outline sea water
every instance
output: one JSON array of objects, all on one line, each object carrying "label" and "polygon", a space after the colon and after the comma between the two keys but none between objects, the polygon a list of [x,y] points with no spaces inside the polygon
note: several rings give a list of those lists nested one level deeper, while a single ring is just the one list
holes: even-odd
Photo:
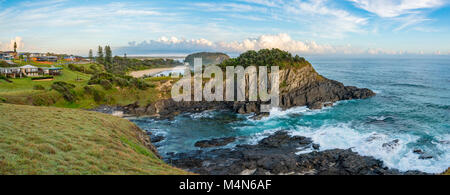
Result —
[{"label": "sea water", "polygon": [[[274,108],[269,117],[259,120],[252,120],[250,115],[241,115],[232,113],[228,111],[208,111],[201,113],[185,113],[172,120],[156,120],[149,118],[141,118],[131,120],[142,128],[156,135],[163,135],[167,139],[157,144],[159,152],[163,155],[169,152],[185,152],[199,149],[194,147],[196,141],[208,139],[226,137],[237,137],[237,142],[224,147],[232,147],[238,144],[255,144],[260,140],[279,130],[288,130],[293,135],[299,135],[312,138],[314,142],[321,145],[320,150],[335,149],[350,149],[362,155],[372,156],[383,161],[386,166],[404,171],[411,170],[418,170],[430,173],[440,173],[450,167],[450,58],[446,57],[400,58],[386,58],[382,59],[366,58],[334,58],[312,57],[308,59],[319,73],[328,78],[342,82],[346,85],[372,89],[378,95],[370,99],[345,101],[337,102],[333,107],[320,110],[310,110],[305,107],[298,107],[283,111]],[[420,155],[433,157],[429,159],[420,159]],[[416,154],[413,150],[421,150],[425,154]],[[298,153],[307,153],[313,150],[303,150]]]}]

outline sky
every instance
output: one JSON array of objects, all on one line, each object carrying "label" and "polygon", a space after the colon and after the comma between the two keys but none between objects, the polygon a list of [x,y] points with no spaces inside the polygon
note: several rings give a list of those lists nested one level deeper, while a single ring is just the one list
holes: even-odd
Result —
[{"label": "sky", "polygon": [[83,0],[0,0],[0,51],[11,50],[14,42],[18,43],[19,51],[30,52],[52,52],[87,56],[89,49],[96,50],[99,45],[110,45],[115,55],[149,55],[166,54],[181,55],[199,51],[223,52],[231,54],[237,54],[250,50],[257,50],[265,48],[279,48],[299,55],[450,55],[450,0],[227,0],[208,1],[204,0],[129,0],[125,1]]}]

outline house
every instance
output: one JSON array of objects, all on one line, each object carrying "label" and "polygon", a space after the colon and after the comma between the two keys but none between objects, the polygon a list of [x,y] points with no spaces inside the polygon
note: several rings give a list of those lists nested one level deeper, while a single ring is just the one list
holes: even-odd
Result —
[{"label": "house", "polygon": [[25,77],[34,77],[38,76],[45,75],[57,76],[62,74],[62,72],[63,68],[59,67],[53,67],[55,66],[49,67],[37,67],[30,65],[26,65],[21,67],[16,67],[0,68],[0,75],[5,76],[10,78]]},{"label": "house", "polygon": [[41,62],[57,62],[58,58],[57,56],[38,56],[40,57],[36,57],[36,61]]},{"label": "house", "polygon": [[39,76],[39,68],[34,66],[29,65],[25,65],[25,66],[20,67],[20,73],[21,71],[22,75],[24,75],[28,77],[37,76]]},{"label": "house", "polygon": [[5,61],[9,60],[13,60],[15,55],[15,53],[10,51],[6,51],[8,52],[0,52],[0,60],[5,60]]},{"label": "house", "polygon": [[11,78],[16,78],[16,76],[20,76],[20,68],[14,67],[10,67],[12,68],[0,68],[0,75]]},{"label": "house", "polygon": [[50,75],[54,76],[61,75],[61,70],[64,69],[60,67],[56,67],[52,66],[53,67],[47,67],[39,68],[40,73],[44,75]]}]

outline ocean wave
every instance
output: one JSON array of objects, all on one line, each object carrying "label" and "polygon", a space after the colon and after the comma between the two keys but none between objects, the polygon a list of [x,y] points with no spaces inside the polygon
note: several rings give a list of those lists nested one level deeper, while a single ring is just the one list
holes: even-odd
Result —
[{"label": "ocean wave", "polygon": [[418,88],[424,88],[422,89],[433,88],[428,86],[418,84],[414,84],[400,83],[394,83],[396,84],[391,84],[391,86],[401,87],[405,87]]},{"label": "ocean wave", "polygon": [[436,149],[442,151],[433,153],[434,157],[431,159],[419,159],[420,155],[413,152],[416,148],[414,148],[414,144],[420,137],[409,134],[397,134],[393,135],[377,132],[365,132],[359,131],[353,128],[348,124],[340,124],[338,125],[329,125],[323,126],[317,129],[299,126],[296,131],[292,131],[292,135],[297,135],[309,137],[316,143],[321,145],[320,150],[339,149],[351,149],[361,155],[368,156],[372,156],[383,161],[385,165],[391,168],[395,168],[401,171],[416,170],[423,171],[429,173],[441,173],[447,169],[450,165],[450,161],[448,153],[449,146],[441,143],[436,143]]}]

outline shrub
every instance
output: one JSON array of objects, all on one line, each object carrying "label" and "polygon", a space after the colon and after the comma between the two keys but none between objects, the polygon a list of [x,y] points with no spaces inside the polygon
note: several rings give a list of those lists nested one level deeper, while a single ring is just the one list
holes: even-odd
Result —
[{"label": "shrub", "polygon": [[95,90],[93,92],[94,101],[98,103],[105,101],[105,93],[103,91]]},{"label": "shrub", "polygon": [[113,86],[112,85],[110,81],[106,80],[102,80],[101,79],[100,84],[105,90],[109,90],[112,89]]},{"label": "shrub", "polygon": [[34,85],[33,88],[35,90],[46,90],[44,89],[46,88],[41,85]]},{"label": "shrub", "polygon": [[41,77],[34,77],[30,79],[34,81],[35,80],[40,80],[51,79],[55,78],[52,76],[45,76]]},{"label": "shrub", "polygon": [[31,97],[32,103],[35,106],[49,106],[55,104],[58,98],[54,95],[50,93],[39,93],[41,94],[36,94]]},{"label": "shrub", "polygon": [[94,87],[90,86],[85,86],[84,88],[85,94],[87,94],[92,95],[96,89]]},{"label": "shrub", "polygon": [[5,98],[1,97],[0,98],[0,102],[6,102],[7,100]]},{"label": "shrub", "polygon": [[73,88],[75,88],[75,85],[64,82],[54,82],[51,87],[54,90],[58,92],[63,95],[64,99],[69,102],[74,102],[76,99],[76,95],[74,91],[73,92]]},{"label": "shrub", "polygon": [[126,87],[130,86],[130,84],[128,80],[124,78],[119,77],[117,78],[116,78],[114,82],[115,82],[115,84],[121,87]]}]

